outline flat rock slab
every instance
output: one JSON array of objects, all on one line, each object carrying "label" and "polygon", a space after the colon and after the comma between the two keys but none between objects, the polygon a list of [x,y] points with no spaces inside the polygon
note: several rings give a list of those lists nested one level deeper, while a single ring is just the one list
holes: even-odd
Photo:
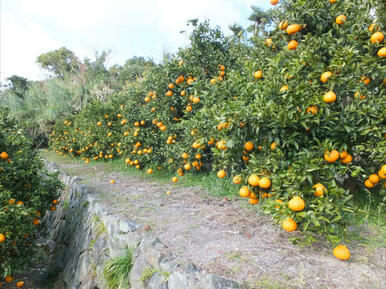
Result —
[{"label": "flat rock slab", "polygon": [[[59,168],[71,175],[79,175],[84,184],[94,192],[92,197],[98,200],[98,206],[108,215],[116,215],[120,230],[124,232],[135,232],[139,238],[158,239],[164,244],[169,258],[173,258],[173,264],[181,264],[187,268],[193,268],[190,273],[173,272],[168,278],[169,288],[191,288],[188,284],[194,280],[203,284],[221,283],[222,288],[264,288],[260,285],[268,280],[285,288],[386,288],[385,248],[378,248],[373,252],[368,252],[361,247],[350,246],[352,257],[347,263],[334,258],[329,247],[315,245],[306,248],[293,245],[288,239],[300,233],[287,233],[272,222],[269,218],[242,201],[223,202],[197,187],[187,188],[163,184],[115,172],[102,163],[94,164],[84,164],[69,161],[59,162],[55,159]],[[163,284],[160,274],[155,274],[148,282]],[[112,179],[116,180],[114,186],[108,182]],[[170,190],[171,194],[165,194]]]}]

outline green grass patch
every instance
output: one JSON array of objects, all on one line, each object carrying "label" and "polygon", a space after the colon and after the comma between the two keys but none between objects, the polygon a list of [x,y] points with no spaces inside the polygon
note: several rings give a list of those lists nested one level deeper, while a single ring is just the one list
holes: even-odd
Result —
[{"label": "green grass patch", "polygon": [[131,248],[126,250],[125,254],[119,257],[110,260],[106,262],[103,273],[106,284],[109,289],[121,289],[130,287],[129,276],[130,272],[132,268],[132,257],[134,249]]},{"label": "green grass patch", "polygon": [[158,272],[158,270],[153,267],[147,267],[142,273],[141,277],[140,275],[140,280],[144,286],[145,285],[148,284],[149,281],[154,274]]},{"label": "green grass patch", "polygon": [[247,286],[248,289],[293,289],[293,287],[291,287],[285,286],[276,281],[274,281],[267,279],[261,279],[263,280],[256,281],[248,285]]},{"label": "green grass patch", "polygon": [[107,233],[107,230],[104,224],[97,215],[93,215],[92,219],[91,220],[94,225],[96,227],[96,231],[98,237],[99,236],[103,234]]}]

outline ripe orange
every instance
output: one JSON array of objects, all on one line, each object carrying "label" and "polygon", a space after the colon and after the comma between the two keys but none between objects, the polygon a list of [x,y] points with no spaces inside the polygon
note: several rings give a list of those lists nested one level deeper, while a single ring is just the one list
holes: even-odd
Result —
[{"label": "ripe orange", "polygon": [[193,103],[196,104],[200,102],[200,98],[196,96],[194,96],[192,100]]},{"label": "ripe orange", "polygon": [[386,174],[383,169],[382,169],[378,171],[378,176],[382,179],[386,179]]},{"label": "ripe orange", "polygon": [[14,279],[15,278],[11,275],[9,275],[5,277],[4,280],[4,281],[8,283],[8,282],[12,282]]},{"label": "ripe orange", "polygon": [[275,207],[277,210],[282,203],[283,205],[283,201],[281,199],[277,199],[274,201],[280,205],[276,205]]},{"label": "ripe orange", "polygon": [[0,236],[0,243],[5,241],[6,238],[4,234],[1,233]]},{"label": "ripe orange", "polygon": [[5,152],[3,152],[0,154],[0,158],[4,160],[8,159],[9,155]]},{"label": "ripe orange", "polygon": [[17,282],[16,286],[19,288],[23,287],[25,283],[24,281],[20,281],[18,282]]},{"label": "ripe orange", "polygon": [[172,83],[169,83],[168,88],[170,89],[174,89],[175,87],[176,86]]},{"label": "ripe orange", "polygon": [[353,158],[351,154],[347,154],[347,156],[345,158],[341,159],[341,161],[343,164],[347,164],[352,162]]},{"label": "ripe orange", "polygon": [[340,15],[336,17],[335,22],[336,24],[340,25],[344,23],[347,19],[348,18],[344,15]]},{"label": "ripe orange", "polygon": [[341,244],[334,248],[333,253],[334,256],[339,259],[344,261],[349,259],[351,254],[350,253],[349,249],[344,245]]},{"label": "ripe orange", "polygon": [[271,182],[269,178],[265,177],[261,178],[259,182],[259,186],[264,189],[268,189],[271,185]]},{"label": "ripe orange", "polygon": [[279,25],[279,29],[281,30],[285,30],[288,26],[288,22],[286,21],[281,21]]},{"label": "ripe orange", "polygon": [[372,24],[368,27],[369,31],[371,31],[371,32],[378,29],[379,27],[374,23]]},{"label": "ripe orange", "polygon": [[378,184],[380,180],[379,176],[376,174],[371,174],[368,179],[369,179],[370,182],[375,185],[376,184]]},{"label": "ripe orange", "polygon": [[288,46],[287,46],[289,50],[296,50],[296,49],[298,46],[298,42],[295,40],[291,40],[288,44]]},{"label": "ripe orange", "polygon": [[326,103],[331,103],[335,102],[337,97],[336,98],[336,94],[332,91],[328,91],[330,92],[325,93],[323,97],[323,101]]},{"label": "ripe orange", "polygon": [[348,154],[347,151],[342,151],[340,154],[340,158],[342,159],[346,158]]},{"label": "ripe orange", "polygon": [[240,196],[245,198],[249,197],[249,196],[251,192],[250,192],[248,187],[246,186],[244,186],[240,188],[239,193]]},{"label": "ripe orange", "polygon": [[282,224],[282,228],[287,231],[290,232],[295,231],[297,228],[297,224],[292,218],[288,218],[284,220]]},{"label": "ripe orange", "polygon": [[226,172],[223,170],[219,170],[217,173],[218,178],[224,178],[226,176]]},{"label": "ripe orange", "polygon": [[259,203],[259,199],[255,198],[249,198],[249,202],[251,205],[255,205]]},{"label": "ripe orange", "polygon": [[172,96],[173,94],[174,93],[170,90],[168,90],[166,94],[166,96]]},{"label": "ripe orange", "polygon": [[237,176],[234,176],[232,180],[234,184],[240,184],[242,180],[242,179],[240,175],[235,175]]},{"label": "ripe orange", "polygon": [[250,142],[246,142],[244,146],[244,148],[248,151],[252,151],[254,147],[254,146],[253,142],[249,141]]},{"label": "ripe orange", "polygon": [[272,40],[273,39],[269,38],[265,40],[266,45],[269,47],[272,45]]},{"label": "ripe orange", "polygon": [[386,47],[382,47],[384,48],[379,49],[378,53],[377,53],[379,57],[384,58],[386,57]]},{"label": "ripe orange", "polygon": [[309,106],[306,110],[306,113],[312,113],[313,115],[317,114],[318,110],[318,107],[316,106],[311,106],[310,108]]},{"label": "ripe orange", "polygon": [[371,36],[370,41],[373,43],[379,43],[383,41],[384,39],[384,34],[381,32],[376,32]]},{"label": "ripe orange", "polygon": [[277,5],[279,1],[280,0],[270,0],[270,3],[273,5]]},{"label": "ripe orange", "polygon": [[296,212],[301,211],[305,208],[305,204],[304,200],[300,197],[299,196],[295,196],[289,201],[288,205],[291,210]]},{"label": "ripe orange", "polygon": [[325,72],[321,75],[321,81],[324,83],[328,81],[328,80],[332,75],[333,74],[329,71]]},{"label": "ripe orange", "polygon": [[147,171],[148,174],[152,174],[153,173],[153,169],[151,168],[150,167]]},{"label": "ripe orange", "polygon": [[366,85],[368,85],[370,82],[371,81],[370,78],[366,77],[367,76],[362,76],[361,81],[362,82]]},{"label": "ripe orange", "polygon": [[191,164],[187,163],[184,165],[184,169],[186,170],[190,170],[191,168]]},{"label": "ripe orange", "polygon": [[311,187],[314,189],[318,189],[319,188],[323,190],[324,191],[326,191],[327,190],[325,186],[323,184],[319,183],[316,184]]},{"label": "ripe orange", "polygon": [[178,177],[175,176],[172,178],[172,182],[176,183],[178,181]]},{"label": "ripe orange", "polygon": [[280,93],[281,91],[281,93],[289,90],[289,87],[286,85],[285,85],[281,87],[279,91]]},{"label": "ripe orange", "polygon": [[324,154],[324,158],[326,162],[330,163],[334,163],[335,162],[339,159],[340,155],[338,151],[337,150],[333,150],[330,152],[331,151],[326,151]]},{"label": "ripe orange", "polygon": [[110,179],[110,184],[115,184],[116,181],[113,179],[111,181]]},{"label": "ripe orange", "polygon": [[260,70],[256,71],[254,71],[254,78],[257,79],[261,79],[263,75],[262,71]]},{"label": "ripe orange", "polygon": [[201,147],[201,144],[200,143],[196,141],[196,142],[193,143],[192,146],[194,149],[197,149]]},{"label": "ripe orange", "polygon": [[322,188],[324,187],[319,186],[317,187],[316,188],[314,194],[314,196],[319,197],[324,195],[324,190],[326,190]]},{"label": "ripe orange", "polygon": [[274,142],[270,145],[271,150],[275,150],[277,146],[277,144],[278,143]]},{"label": "ripe orange", "polygon": [[330,0],[329,2],[332,4],[336,2],[338,0]]},{"label": "ripe orange", "polygon": [[302,26],[298,24],[292,24],[287,27],[286,31],[288,35],[293,35],[301,31],[302,30]]},{"label": "ripe orange", "polygon": [[252,186],[255,187],[259,186],[260,179],[256,174],[252,174],[248,179],[248,183]]},{"label": "ripe orange", "polygon": [[184,159],[186,159],[190,156],[185,152],[183,153],[182,153],[181,157]]},{"label": "ripe orange", "polygon": [[366,179],[364,183],[365,187],[369,188],[373,188],[375,185],[368,179]]}]

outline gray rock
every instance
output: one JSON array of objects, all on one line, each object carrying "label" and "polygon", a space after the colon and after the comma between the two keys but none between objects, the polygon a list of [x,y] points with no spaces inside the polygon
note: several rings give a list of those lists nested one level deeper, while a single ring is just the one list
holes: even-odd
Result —
[{"label": "gray rock", "polygon": [[[61,172],[60,179],[67,186],[61,198],[63,200],[54,213],[47,216],[45,220],[49,234],[48,239],[44,244],[52,266],[58,266],[62,271],[61,289],[87,289],[106,288],[103,276],[104,265],[107,260],[122,255],[127,248],[136,248],[133,254],[132,262],[133,266],[130,273],[131,289],[144,289],[148,288],[155,289],[237,289],[241,288],[236,282],[214,275],[206,274],[197,272],[196,266],[192,263],[182,266],[174,261],[171,253],[168,248],[159,238],[145,234],[139,229],[142,225],[132,220],[125,220],[124,216],[97,198],[91,189],[84,185],[79,183],[80,178],[66,175]],[[142,283],[143,275],[146,270],[152,270],[153,274],[149,279],[146,285]],[[55,165],[48,165],[50,170],[55,170]],[[66,201],[66,210],[62,207]]]},{"label": "gray rock", "polygon": [[176,289],[187,288],[185,289],[191,288],[189,284],[189,282],[188,275],[180,272],[175,272],[171,274],[168,279],[168,288],[171,289]]},{"label": "gray rock", "polygon": [[166,276],[158,272],[151,277],[147,285],[147,288],[156,289],[168,289],[168,276]]},{"label": "gray rock", "polygon": [[193,273],[198,271],[196,266],[191,262],[190,262],[186,264],[185,267],[185,271],[188,273]]},{"label": "gray rock", "polygon": [[120,232],[126,233],[136,231],[139,227],[140,229],[141,225],[133,221],[129,221],[121,220],[119,222],[119,228]]},{"label": "gray rock", "polygon": [[174,272],[169,276],[168,283],[169,289],[179,289],[183,288],[190,289],[241,289],[240,285],[237,282],[223,278],[219,276],[211,274],[195,273],[197,274],[190,274],[178,272]]}]

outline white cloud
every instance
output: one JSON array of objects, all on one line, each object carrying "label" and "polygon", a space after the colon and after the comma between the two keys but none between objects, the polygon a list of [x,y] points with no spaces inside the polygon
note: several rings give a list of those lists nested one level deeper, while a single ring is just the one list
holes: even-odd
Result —
[{"label": "white cloud", "polygon": [[36,23],[28,21],[21,22],[16,20],[11,13],[2,13],[1,18],[1,29],[0,34],[1,40],[0,69],[2,73],[2,80],[14,74],[21,75],[31,79],[37,79],[43,76],[39,67],[35,62],[38,56],[45,50],[51,50],[60,47],[59,43],[53,40],[44,30],[41,26]]},{"label": "white cloud", "polygon": [[198,0],[192,1],[170,0],[65,0],[11,0],[15,2],[4,2],[1,13],[1,69],[3,79],[13,74],[21,75],[33,79],[41,78],[42,74],[35,62],[37,56],[45,52],[64,46],[72,50],[80,57],[93,57],[95,51],[112,49],[110,64],[121,63],[126,59],[138,55],[152,57],[157,60],[161,59],[164,50],[173,51],[187,43],[187,37],[179,32],[186,29],[187,20],[194,18],[209,19],[212,25],[220,25],[225,32],[230,24],[244,22],[249,15],[244,15],[251,5],[269,6],[269,0]]}]

